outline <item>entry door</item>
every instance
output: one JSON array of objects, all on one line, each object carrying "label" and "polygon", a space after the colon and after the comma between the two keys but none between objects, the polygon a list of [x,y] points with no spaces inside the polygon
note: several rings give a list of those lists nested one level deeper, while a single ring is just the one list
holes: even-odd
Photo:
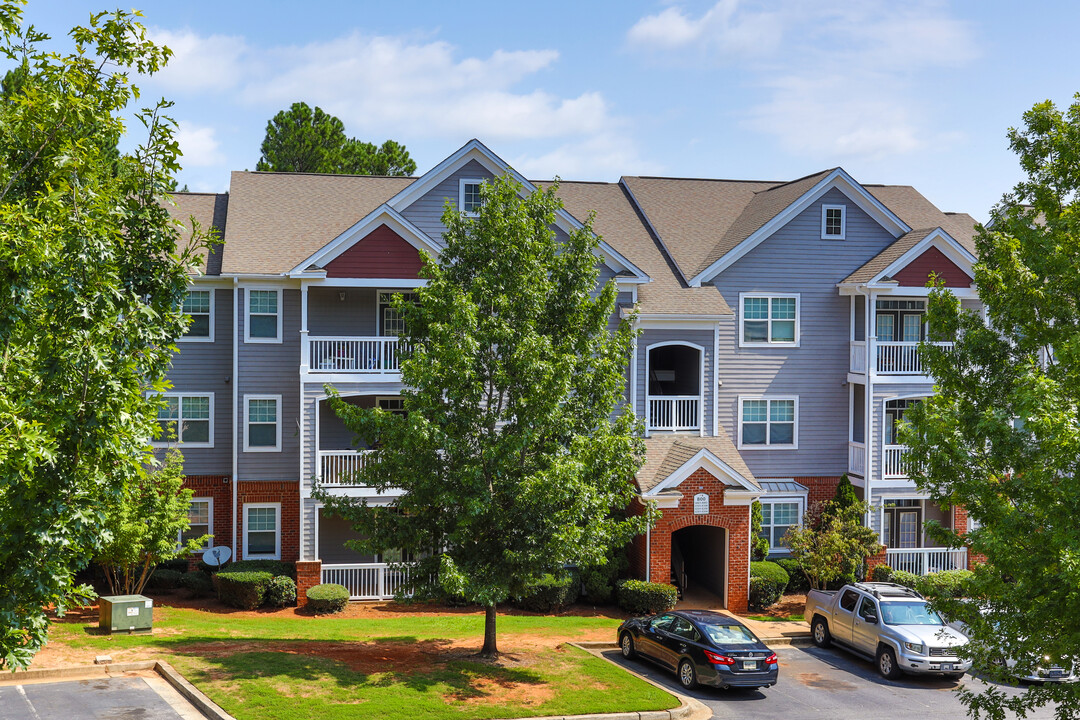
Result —
[{"label": "entry door", "polygon": [[903,510],[897,512],[898,517],[897,530],[897,542],[896,547],[901,548],[914,548],[918,547],[919,526],[919,512],[916,510]]}]

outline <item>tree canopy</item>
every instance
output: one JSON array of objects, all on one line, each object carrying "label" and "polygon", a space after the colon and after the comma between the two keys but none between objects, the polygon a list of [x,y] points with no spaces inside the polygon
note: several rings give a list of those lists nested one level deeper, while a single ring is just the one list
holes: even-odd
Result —
[{"label": "tree canopy", "polygon": [[196,253],[203,245],[199,235],[178,255],[179,233],[162,202],[178,165],[174,123],[163,114],[169,106],[163,102],[134,113],[146,134],[141,144],[130,154],[115,153],[115,140],[126,130],[122,118],[139,94],[128,74],[152,74],[165,64],[169,51],[152,43],[133,14],[118,12],[92,15],[87,26],[72,29],[75,50],[67,53],[46,46],[51,38],[31,28],[21,28],[21,3],[0,2],[0,50],[19,70],[5,78],[0,118],[0,538],[0,667],[24,667],[47,639],[47,607],[62,610],[89,592],[74,585],[73,572],[84,566],[103,541],[103,511],[152,458],[147,442],[155,430],[155,403],[147,391],[162,388],[176,339],[186,328],[181,306]]},{"label": "tree canopy", "polygon": [[483,655],[496,654],[495,607],[509,598],[525,595],[544,574],[561,571],[568,563],[597,568],[608,561],[608,551],[643,531],[653,515],[629,517],[623,512],[635,495],[632,479],[644,457],[638,422],[624,402],[625,375],[634,336],[627,318],[610,330],[617,292],[613,282],[598,291],[597,242],[590,225],[560,238],[551,230],[561,204],[554,188],[521,197],[521,186],[501,176],[483,185],[479,216],[469,219],[449,203],[442,217],[446,246],[437,261],[425,255],[423,274],[430,282],[418,290],[415,304],[397,296],[396,305],[405,320],[402,368],[404,416],[354,407],[335,397],[331,406],[361,438],[379,445],[372,461],[359,472],[358,482],[381,491],[400,488],[402,495],[391,505],[363,504],[321,493],[328,509],[350,520],[365,540],[353,545],[364,553],[399,548],[417,561],[410,575],[416,591],[459,597],[483,605],[487,611]]},{"label": "tree canopy", "polygon": [[[1080,502],[1080,294],[1080,94],[1065,113],[1045,101],[1023,115],[1024,127],[1008,131],[1009,141],[1026,176],[994,209],[992,224],[977,228],[975,280],[988,317],[963,309],[954,293],[940,286],[931,293],[928,316],[931,339],[956,341],[951,349],[921,346],[927,368],[936,379],[937,393],[916,407],[902,436],[909,447],[908,466],[913,479],[938,502],[966,507],[970,528],[932,528],[938,540],[953,546],[966,545],[986,562],[977,566],[970,590],[977,602],[939,601],[945,614],[965,620],[970,628],[972,658],[988,674],[1002,681],[1050,663],[1080,668],[1080,534],[1076,520]],[[991,686],[980,695],[966,690],[962,697],[971,710],[996,719],[1011,710],[1022,717],[1035,707],[1056,702],[1059,719],[1080,715],[1080,686],[1048,683],[1011,698]],[[1018,664],[1013,671],[998,663],[1007,657]]]},{"label": "tree canopy", "polygon": [[347,137],[341,120],[317,107],[313,110],[305,102],[292,103],[289,109],[278,112],[268,123],[256,170],[261,171],[407,176],[415,172],[417,166],[404,146],[392,140],[387,140],[380,146]]}]

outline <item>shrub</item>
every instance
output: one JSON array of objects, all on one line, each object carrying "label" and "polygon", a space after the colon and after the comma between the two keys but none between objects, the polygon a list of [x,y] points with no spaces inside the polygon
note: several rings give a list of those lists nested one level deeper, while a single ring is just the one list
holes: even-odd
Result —
[{"label": "shrub", "polygon": [[973,572],[963,569],[958,570],[944,571],[929,574],[918,579],[916,583],[916,589],[925,596],[931,598],[958,598],[968,595],[967,586],[973,576]]},{"label": "shrub", "polygon": [[186,557],[182,557],[164,561],[163,561],[158,564],[157,569],[166,569],[184,573],[188,571],[188,561]]},{"label": "shrub", "polygon": [[147,584],[151,589],[168,590],[177,588],[183,573],[173,570],[159,567],[153,571],[148,580]]},{"label": "shrub", "polygon": [[810,588],[809,581],[806,575],[802,570],[798,561],[793,558],[779,558],[773,561],[788,573],[789,579],[786,592],[799,594],[808,592]]},{"label": "shrub", "polygon": [[678,599],[678,592],[676,587],[669,584],[648,582],[637,580],[625,580],[618,583],[616,587],[616,596],[619,607],[627,612],[635,614],[645,614],[673,609]]},{"label": "shrub", "polygon": [[221,572],[225,573],[248,572],[266,572],[274,576],[285,576],[296,580],[296,574],[295,563],[273,560],[242,560],[227,565]]},{"label": "shrub", "polygon": [[268,572],[222,572],[217,574],[218,594],[219,599],[227,605],[243,609],[254,609],[260,607],[264,602],[267,588],[274,576]]},{"label": "shrub", "polygon": [[578,597],[581,584],[577,573],[568,572],[559,575],[545,574],[535,585],[531,587],[528,595],[518,599],[516,604],[522,609],[533,612],[545,613],[556,612],[575,601]]},{"label": "shrub", "polygon": [[310,588],[307,592],[308,605],[316,614],[323,614],[340,612],[347,606],[349,598],[349,590],[343,586],[336,584],[321,584]]},{"label": "shrub", "polygon": [[894,582],[894,571],[890,566],[882,564],[874,567],[870,574],[872,582]]},{"label": "shrub", "polygon": [[205,597],[214,594],[214,586],[210,576],[203,572],[196,570],[182,574],[178,586],[188,591],[191,597]]},{"label": "shrub", "polygon": [[610,604],[614,598],[617,578],[629,567],[629,563],[625,546],[608,552],[606,564],[597,566],[581,568],[581,576],[584,592],[591,604]]},{"label": "shrub", "polygon": [[288,607],[296,604],[297,596],[297,588],[295,583],[292,578],[285,576],[277,576],[272,578],[267,587],[266,591],[265,600],[267,604],[273,607]]},{"label": "shrub", "polygon": [[749,600],[750,608],[760,610],[768,607],[777,602],[782,595],[789,581],[788,573],[781,566],[776,563],[766,561],[750,562],[750,577]]},{"label": "shrub", "polygon": [[891,582],[916,590],[920,580],[920,576],[908,572],[897,570],[893,570],[891,577]]}]

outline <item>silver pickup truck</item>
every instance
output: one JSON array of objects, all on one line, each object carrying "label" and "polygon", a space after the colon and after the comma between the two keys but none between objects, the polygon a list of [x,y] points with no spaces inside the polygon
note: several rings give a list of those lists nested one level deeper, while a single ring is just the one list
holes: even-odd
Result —
[{"label": "silver pickup truck", "polygon": [[966,637],[946,625],[917,592],[903,586],[889,583],[867,582],[846,585],[838,591],[811,590],[808,594],[804,617],[810,622],[813,641],[819,647],[827,647],[834,642],[866,658],[875,660],[880,673],[887,678],[897,678],[903,673],[938,674],[959,679],[970,667],[970,661],[958,657],[955,649],[967,643]]}]

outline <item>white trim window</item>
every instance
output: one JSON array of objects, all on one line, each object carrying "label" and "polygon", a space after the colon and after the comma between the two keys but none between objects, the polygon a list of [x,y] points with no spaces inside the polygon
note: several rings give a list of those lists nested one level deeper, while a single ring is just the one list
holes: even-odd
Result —
[{"label": "white trim window", "polygon": [[767,397],[739,397],[739,449],[798,449],[798,396],[769,396]]},{"label": "white trim window", "polygon": [[406,411],[404,407],[403,398],[400,396],[380,396],[376,398],[376,405],[381,409],[395,415],[406,415]]},{"label": "white trim window", "polygon": [[175,443],[183,444],[187,448],[214,448],[214,393],[193,393],[166,392],[160,394],[163,403],[158,406],[157,421],[161,431],[151,444],[162,447]]},{"label": "white trim window", "polygon": [[214,342],[214,299],[215,293],[213,289],[204,290],[190,290],[186,293],[182,306],[182,312],[192,318],[186,333],[177,340],[183,342]]},{"label": "white trim window", "polygon": [[802,520],[805,510],[805,497],[771,498],[761,497],[760,501],[762,510],[762,525],[760,535],[769,540],[770,546],[769,555],[785,555],[790,553],[789,549],[783,544],[783,539],[790,528],[802,528]]},{"label": "white trim window", "polygon": [[246,503],[243,507],[243,521],[244,525],[243,544],[244,559],[280,559],[281,542],[280,521],[281,503]]},{"label": "white trim window", "polygon": [[740,293],[740,346],[747,347],[759,346],[763,347],[778,346],[798,347],[800,342],[800,294]]},{"label": "white trim window", "polygon": [[479,213],[479,209],[481,202],[481,195],[480,188],[483,183],[483,179],[471,178],[461,178],[459,184],[459,202],[458,207],[463,214],[468,217],[477,217]]},{"label": "white trim window", "polygon": [[188,540],[206,535],[210,536],[203,546],[204,550],[213,546],[213,497],[193,497],[190,501],[188,512],[189,526],[188,530],[181,532],[179,539],[181,545],[185,544]]},{"label": "white trim window", "polygon": [[282,289],[249,288],[246,291],[244,335],[245,343],[282,343]]},{"label": "white trim window", "polygon": [[836,240],[844,240],[846,232],[846,205],[822,204],[821,239]]},{"label": "white trim window", "polygon": [[281,395],[244,395],[245,420],[244,425],[244,452],[281,452]]}]

